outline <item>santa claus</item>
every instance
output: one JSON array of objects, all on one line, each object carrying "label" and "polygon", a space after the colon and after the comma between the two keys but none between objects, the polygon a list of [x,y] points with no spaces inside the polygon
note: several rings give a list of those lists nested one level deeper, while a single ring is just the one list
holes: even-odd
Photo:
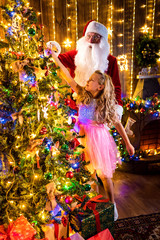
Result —
[{"label": "santa claus", "polygon": [[111,76],[113,83],[115,87],[115,91],[117,103],[116,108],[117,114],[121,120],[123,111],[121,97],[121,86],[119,76],[117,61],[115,57],[110,54],[110,47],[108,41],[108,31],[104,25],[98,22],[90,20],[87,24],[84,29],[83,33],[83,37],[78,40],[76,49],[58,55],[59,59],[66,67],[70,69],[70,73],[71,75],[79,85],[84,86],[88,80],[91,75],[97,70],[99,70],[104,73],[104,72]]}]

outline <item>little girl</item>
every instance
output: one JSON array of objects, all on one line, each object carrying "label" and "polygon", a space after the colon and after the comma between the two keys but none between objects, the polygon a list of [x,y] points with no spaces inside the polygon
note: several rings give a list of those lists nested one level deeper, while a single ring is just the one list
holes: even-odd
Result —
[{"label": "little girl", "polygon": [[82,143],[85,147],[85,155],[86,161],[90,161],[88,168],[91,173],[93,178],[96,179],[96,173],[101,180],[102,180],[105,192],[110,201],[114,202],[114,220],[117,220],[118,214],[115,203],[114,198],[113,184],[112,180],[113,174],[115,170],[117,161],[121,164],[121,160],[117,156],[117,148],[113,138],[110,135],[109,131],[105,128],[104,124],[107,124],[110,128],[113,124],[122,137],[126,145],[127,150],[130,155],[134,155],[134,147],[131,145],[127,135],[123,126],[116,116],[115,105],[116,103],[114,89],[111,78],[107,75],[102,73],[99,71],[95,71],[87,82],[86,86],[84,87],[79,86],[70,75],[68,71],[62,63],[58,59],[54,52],[51,53],[56,62],[59,66],[62,71],[62,75],[67,82],[78,95],[77,102],[79,106],[79,115],[80,135],[86,135]]}]

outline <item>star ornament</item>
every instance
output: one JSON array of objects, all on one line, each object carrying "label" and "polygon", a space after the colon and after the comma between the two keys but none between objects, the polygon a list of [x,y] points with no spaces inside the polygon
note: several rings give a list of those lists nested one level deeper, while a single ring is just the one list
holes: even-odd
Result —
[{"label": "star ornament", "polygon": [[67,48],[71,47],[72,41],[71,41],[67,38],[64,42],[64,46]]},{"label": "star ornament", "polygon": [[146,24],[141,28],[143,33],[148,33],[149,31],[149,26],[148,28]]}]

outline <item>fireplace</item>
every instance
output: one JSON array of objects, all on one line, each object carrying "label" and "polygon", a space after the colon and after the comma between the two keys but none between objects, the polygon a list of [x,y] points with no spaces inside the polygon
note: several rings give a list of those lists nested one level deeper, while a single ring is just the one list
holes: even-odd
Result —
[{"label": "fireplace", "polygon": [[134,122],[134,123],[131,128],[133,135],[131,136],[129,136],[131,143],[134,145],[135,149],[142,149],[142,150],[147,152],[149,156],[150,155],[154,155],[158,153],[160,154],[160,119],[159,115],[158,117],[153,114],[150,114],[144,115],[140,113],[132,113],[126,117],[130,117]]},{"label": "fireplace", "polygon": [[157,120],[150,121],[147,125],[145,125],[141,132],[140,137],[140,149],[147,152],[149,156],[150,155],[155,155],[160,153],[160,121],[159,119]]}]

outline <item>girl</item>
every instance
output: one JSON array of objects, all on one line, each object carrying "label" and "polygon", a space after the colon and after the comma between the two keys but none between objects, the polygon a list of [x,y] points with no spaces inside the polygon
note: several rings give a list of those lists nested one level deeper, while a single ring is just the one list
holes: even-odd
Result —
[{"label": "girl", "polygon": [[59,66],[62,72],[63,77],[72,88],[78,95],[77,102],[79,106],[79,115],[80,135],[86,135],[82,143],[85,147],[85,157],[87,161],[91,161],[88,167],[92,175],[92,177],[96,179],[96,174],[100,177],[103,183],[104,189],[106,194],[110,201],[114,202],[114,220],[117,220],[118,215],[114,198],[113,184],[112,180],[113,174],[115,170],[117,161],[121,163],[120,159],[117,156],[117,148],[113,138],[111,137],[109,132],[104,125],[107,124],[110,128],[113,124],[122,137],[126,145],[127,150],[130,155],[134,155],[134,148],[131,144],[125,131],[123,126],[116,116],[115,105],[116,104],[114,87],[111,79],[108,75],[104,74],[99,71],[95,71],[90,78],[87,83],[85,87],[79,86],[70,75],[68,71],[65,67],[59,60],[52,50],[52,55],[56,62]]}]

